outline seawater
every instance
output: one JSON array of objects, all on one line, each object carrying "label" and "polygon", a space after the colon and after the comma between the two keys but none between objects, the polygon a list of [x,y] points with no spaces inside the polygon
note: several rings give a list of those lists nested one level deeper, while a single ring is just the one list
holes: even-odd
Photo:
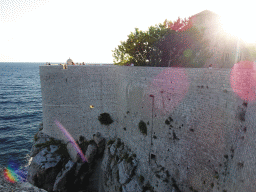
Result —
[{"label": "seawater", "polygon": [[42,102],[40,81],[39,72],[39,66],[45,63],[0,63],[0,134],[0,166],[7,166],[10,161],[18,163],[23,167],[28,163],[29,155],[33,142],[34,136],[38,130],[38,126],[42,120]]}]

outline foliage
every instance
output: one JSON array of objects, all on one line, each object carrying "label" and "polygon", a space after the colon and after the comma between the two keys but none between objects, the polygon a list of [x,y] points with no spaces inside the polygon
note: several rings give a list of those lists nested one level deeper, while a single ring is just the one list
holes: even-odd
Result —
[{"label": "foliage", "polygon": [[43,125],[42,121],[39,125],[39,131],[42,131],[43,129]]},{"label": "foliage", "polygon": [[50,151],[50,145],[54,145],[58,146],[58,148],[56,152],[58,154],[62,156],[62,157],[66,157],[69,158],[69,154],[67,150],[67,144],[62,143],[60,140],[55,140],[54,138],[50,138],[50,141],[46,141],[45,143],[37,144],[34,146],[39,148],[43,148],[47,147],[48,151]]},{"label": "foliage", "polygon": [[[149,64],[151,52],[154,52],[158,50],[152,46],[156,43],[155,42],[162,38],[169,30],[164,24],[157,24],[159,25],[151,26],[149,27],[148,31],[142,31],[137,28],[135,28],[135,32],[131,32],[126,41],[121,41],[121,45],[117,45],[119,46],[113,51],[112,49],[114,60],[114,64],[120,65],[124,65],[133,63],[136,66],[148,66]],[[160,54],[156,54],[154,58],[155,60],[158,55]]]},{"label": "foliage", "polygon": [[146,135],[147,135],[147,127],[145,122],[141,120],[139,123],[139,126],[138,124],[140,132]]},{"label": "foliage", "polygon": [[80,135],[79,138],[80,143],[81,142],[85,141],[85,140],[84,136]]},{"label": "foliage", "polygon": [[122,143],[121,144],[121,139],[119,138],[117,139],[117,143],[116,147],[119,148],[120,147]]},{"label": "foliage", "polygon": [[123,155],[122,159],[123,159],[127,160],[129,156],[127,152]]},{"label": "foliage", "polygon": [[142,31],[135,27],[135,32],[128,35],[128,39],[124,41],[113,51],[114,64],[120,65],[124,65],[132,63],[136,66],[153,66],[164,67],[168,66],[193,67],[202,67],[207,59],[212,56],[208,49],[208,42],[203,39],[203,30],[199,30],[193,26],[193,17],[182,19],[178,18],[175,22],[165,20],[163,24],[159,24],[154,26],[150,26],[147,31]]},{"label": "foliage", "polygon": [[142,184],[144,182],[144,178],[141,174],[139,177],[139,180]]},{"label": "foliage", "polygon": [[89,142],[84,140],[84,141],[79,144],[79,146],[83,153],[85,153],[90,143]]},{"label": "foliage", "polygon": [[202,67],[207,59],[212,56],[208,49],[208,42],[205,40],[203,40],[203,32],[199,31],[196,27],[191,27],[184,31],[176,31],[172,30],[168,33],[159,41],[154,45],[161,53],[161,62],[156,65],[158,66],[165,67],[169,66],[180,67]]},{"label": "foliage", "polygon": [[107,143],[107,145],[111,145],[116,141],[114,140],[109,140]]},{"label": "foliage", "polygon": [[109,124],[113,123],[113,121],[109,114],[107,113],[102,113],[102,115],[101,113],[99,117],[98,115],[98,120],[99,120],[101,124],[106,125],[111,125]]},{"label": "foliage", "polygon": [[256,44],[247,44],[243,51],[245,51],[247,54],[247,58],[246,59],[250,61],[255,61],[256,59]]},{"label": "foliage", "polygon": [[192,188],[194,187],[191,186],[189,187],[190,191],[195,192],[199,192],[196,190]]},{"label": "foliage", "polygon": [[34,140],[35,142],[39,139],[38,136],[38,131],[34,136]]},{"label": "foliage", "polygon": [[148,183],[144,186],[143,187],[143,192],[150,191],[152,192],[153,191],[153,187],[151,186],[149,182],[146,182]]}]

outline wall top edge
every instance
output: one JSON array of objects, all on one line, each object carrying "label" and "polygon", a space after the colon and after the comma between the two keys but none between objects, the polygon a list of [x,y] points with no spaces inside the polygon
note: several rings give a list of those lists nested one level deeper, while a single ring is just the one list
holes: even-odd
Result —
[{"label": "wall top edge", "polygon": [[[153,69],[153,68],[158,69],[168,69],[166,68],[175,69],[179,69],[192,70],[190,69],[197,70],[201,70],[218,71],[218,70],[225,71],[229,71],[233,68],[211,68],[213,69],[205,68],[191,68],[183,67],[185,68],[179,67],[158,67],[142,66],[121,66],[109,64],[105,64],[99,65],[100,64],[96,64],[94,65],[68,65],[68,69],[70,66],[71,68],[82,67],[107,67],[124,68],[132,68],[136,69],[140,68],[140,69],[144,68]],[[44,67],[59,68],[63,68],[62,65],[41,65],[38,67]]]}]

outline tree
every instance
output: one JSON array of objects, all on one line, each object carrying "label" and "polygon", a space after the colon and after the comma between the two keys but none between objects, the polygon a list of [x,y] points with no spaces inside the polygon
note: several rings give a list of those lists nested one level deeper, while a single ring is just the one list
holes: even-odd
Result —
[{"label": "tree", "polygon": [[203,38],[203,33],[196,29],[193,25],[193,17],[188,18],[183,20],[179,18],[174,22],[166,20],[165,19],[164,23],[149,27],[148,31],[144,32],[135,27],[135,32],[128,35],[128,39],[120,44],[113,52],[114,64],[121,65],[125,65],[128,63],[134,63],[135,66],[173,66],[196,67],[201,67],[210,55],[207,49],[207,42],[202,40]]},{"label": "tree", "polygon": [[[192,67],[202,67],[207,59],[211,56],[210,52],[208,50],[208,42],[205,40],[203,40],[203,31],[201,32],[195,27],[192,24],[192,16],[188,19],[181,20],[179,17],[175,22],[171,23],[167,21],[163,22],[170,30],[165,36],[155,43],[153,47],[157,48],[158,51],[161,55],[161,61],[156,65],[161,67],[168,66]],[[151,62],[155,62],[154,59],[154,55],[151,56]]]},{"label": "tree", "polygon": [[[125,41],[121,41],[121,45],[118,45],[118,48],[115,48],[114,52],[113,50],[114,64],[121,65],[125,65],[128,63],[134,63],[134,65],[139,66],[143,66],[148,65],[149,61],[150,63],[150,58],[151,52],[154,52],[153,46],[156,41],[157,41],[165,35],[169,29],[164,26],[166,25],[161,24],[153,26],[149,27],[148,31],[142,31],[137,28],[135,28],[135,32],[128,35],[128,39]],[[153,58],[156,59],[156,57]]]}]

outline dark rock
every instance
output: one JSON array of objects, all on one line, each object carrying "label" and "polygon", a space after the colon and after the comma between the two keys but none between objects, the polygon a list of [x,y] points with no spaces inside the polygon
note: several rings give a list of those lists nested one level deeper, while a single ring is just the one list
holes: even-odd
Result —
[{"label": "dark rock", "polygon": [[72,183],[71,181],[74,174],[75,167],[75,163],[73,161],[69,160],[67,164],[65,166],[59,173],[56,178],[53,188],[54,191],[63,191],[69,187],[70,187],[70,184],[67,183]]},{"label": "dark rock", "polygon": [[116,144],[115,143],[111,145],[110,149],[110,153],[113,157],[115,155],[116,151]]},{"label": "dark rock", "polygon": [[42,132],[43,131],[39,131],[36,136],[38,138],[36,139],[38,140],[34,141],[30,154],[31,157],[35,157],[43,148],[44,147],[36,147],[37,144],[41,144],[46,142],[49,141],[50,141],[50,137]]},{"label": "dark rock", "polygon": [[86,157],[88,161],[88,163],[91,163],[92,162],[94,158],[97,153],[97,148],[94,144],[90,144],[87,149],[86,153]]},{"label": "dark rock", "polygon": [[27,178],[28,182],[40,188],[42,188],[48,191],[52,191],[56,176],[57,176],[61,169],[61,163],[62,165],[61,159],[62,161],[61,156],[55,153],[58,148],[58,146],[54,146],[52,145],[51,144],[49,152],[46,147],[36,155],[33,159],[28,169],[28,176]]},{"label": "dark rock", "polygon": [[127,163],[124,159],[122,162],[118,164],[119,174],[119,182],[122,184],[127,184],[125,183],[129,182],[129,181],[132,176],[134,168],[135,170],[135,165],[134,167],[131,163]]},{"label": "dark rock", "polygon": [[99,155],[103,153],[105,148],[105,139],[101,136],[99,132],[97,132],[96,135],[93,136],[93,139],[97,145],[98,149],[98,153],[97,154]]},{"label": "dark rock", "polygon": [[77,162],[80,157],[78,154],[78,153],[74,147],[74,146],[70,141],[67,145],[67,149],[68,153],[71,158],[73,162]]},{"label": "dark rock", "polygon": [[125,185],[122,186],[122,191],[125,192],[142,192],[142,188],[140,187],[139,183],[135,177],[130,181],[130,182]]},{"label": "dark rock", "polygon": [[81,175],[81,174],[89,171],[89,164],[87,162],[83,163],[78,163],[77,161],[76,166],[74,176],[80,177],[78,176]]}]

